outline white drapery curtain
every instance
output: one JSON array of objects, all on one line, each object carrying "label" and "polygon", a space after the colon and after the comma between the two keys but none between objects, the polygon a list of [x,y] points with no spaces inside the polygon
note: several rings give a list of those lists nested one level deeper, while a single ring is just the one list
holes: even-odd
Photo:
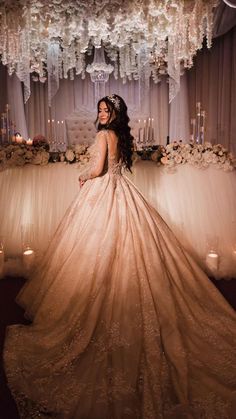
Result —
[{"label": "white drapery curtain", "polygon": [[16,74],[7,77],[8,102],[10,106],[11,118],[15,123],[17,131],[19,131],[23,137],[23,138],[28,139],[28,132],[25,112],[22,86],[20,81]]},{"label": "white drapery curtain", "polygon": [[225,35],[213,40],[213,47],[208,51],[206,47],[198,53],[192,69],[187,72],[188,82],[189,108],[190,117],[194,117],[196,110],[196,102],[201,102],[203,108],[206,112],[206,138],[214,144],[218,143],[222,144],[236,154],[236,120],[235,116],[236,102],[236,26]]},{"label": "white drapery curtain", "polygon": [[189,116],[188,95],[187,77],[186,73],[181,77],[180,84],[180,89],[178,93],[171,103],[170,106],[170,115],[169,120],[170,118],[169,127],[170,137],[170,141],[177,140],[182,140],[187,143],[190,138]]}]

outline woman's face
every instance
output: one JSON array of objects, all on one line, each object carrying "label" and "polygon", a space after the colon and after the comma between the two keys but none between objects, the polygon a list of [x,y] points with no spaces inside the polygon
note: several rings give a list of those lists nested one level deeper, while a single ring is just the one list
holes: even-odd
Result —
[{"label": "woman's face", "polygon": [[102,125],[106,125],[110,119],[110,111],[105,102],[101,102],[99,105],[98,114],[98,119],[100,124]]}]

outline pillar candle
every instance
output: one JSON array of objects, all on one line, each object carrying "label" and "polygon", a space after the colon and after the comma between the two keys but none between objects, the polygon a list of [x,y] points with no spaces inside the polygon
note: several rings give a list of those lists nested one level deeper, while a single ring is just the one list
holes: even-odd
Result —
[{"label": "pillar candle", "polygon": [[216,271],[218,270],[219,260],[219,256],[215,251],[211,251],[207,254],[206,259],[206,263],[208,268],[212,271]]}]

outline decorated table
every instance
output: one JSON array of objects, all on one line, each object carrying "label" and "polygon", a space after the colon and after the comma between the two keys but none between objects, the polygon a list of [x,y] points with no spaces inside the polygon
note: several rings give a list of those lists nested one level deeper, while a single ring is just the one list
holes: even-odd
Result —
[{"label": "decorated table", "polygon": [[[177,165],[171,169],[152,161],[138,160],[134,165],[132,174],[126,174],[158,211],[171,228],[182,243],[208,273],[210,268],[215,277],[236,277],[236,170],[225,171],[210,165],[206,168],[197,168],[189,164]],[[66,210],[74,198],[79,192],[78,175],[79,169],[77,163],[73,164],[58,162],[41,166],[28,164],[23,167],[14,167],[3,170],[0,174],[0,234],[5,256],[4,270],[6,274],[24,274],[25,265],[21,264],[24,241],[27,234],[30,245],[34,250],[36,264],[38,259],[46,250],[49,242]]]}]

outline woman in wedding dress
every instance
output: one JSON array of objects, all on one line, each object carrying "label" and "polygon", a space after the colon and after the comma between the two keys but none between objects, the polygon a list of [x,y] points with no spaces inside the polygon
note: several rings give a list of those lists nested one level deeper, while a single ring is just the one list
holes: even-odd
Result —
[{"label": "woman in wedding dress", "polygon": [[16,325],[8,327],[4,352],[5,368],[9,386],[16,401],[21,418],[110,419],[139,418],[146,419],[171,418],[236,419],[236,314],[190,256],[186,253],[163,220],[137,189],[123,174],[123,168],[131,168],[132,138],[128,124],[127,108],[122,98],[111,94],[98,102],[98,132],[91,153],[90,164],[80,176],[80,191],[61,222],[39,267],[17,297],[18,303],[25,308],[26,316],[33,321],[30,325]]}]

